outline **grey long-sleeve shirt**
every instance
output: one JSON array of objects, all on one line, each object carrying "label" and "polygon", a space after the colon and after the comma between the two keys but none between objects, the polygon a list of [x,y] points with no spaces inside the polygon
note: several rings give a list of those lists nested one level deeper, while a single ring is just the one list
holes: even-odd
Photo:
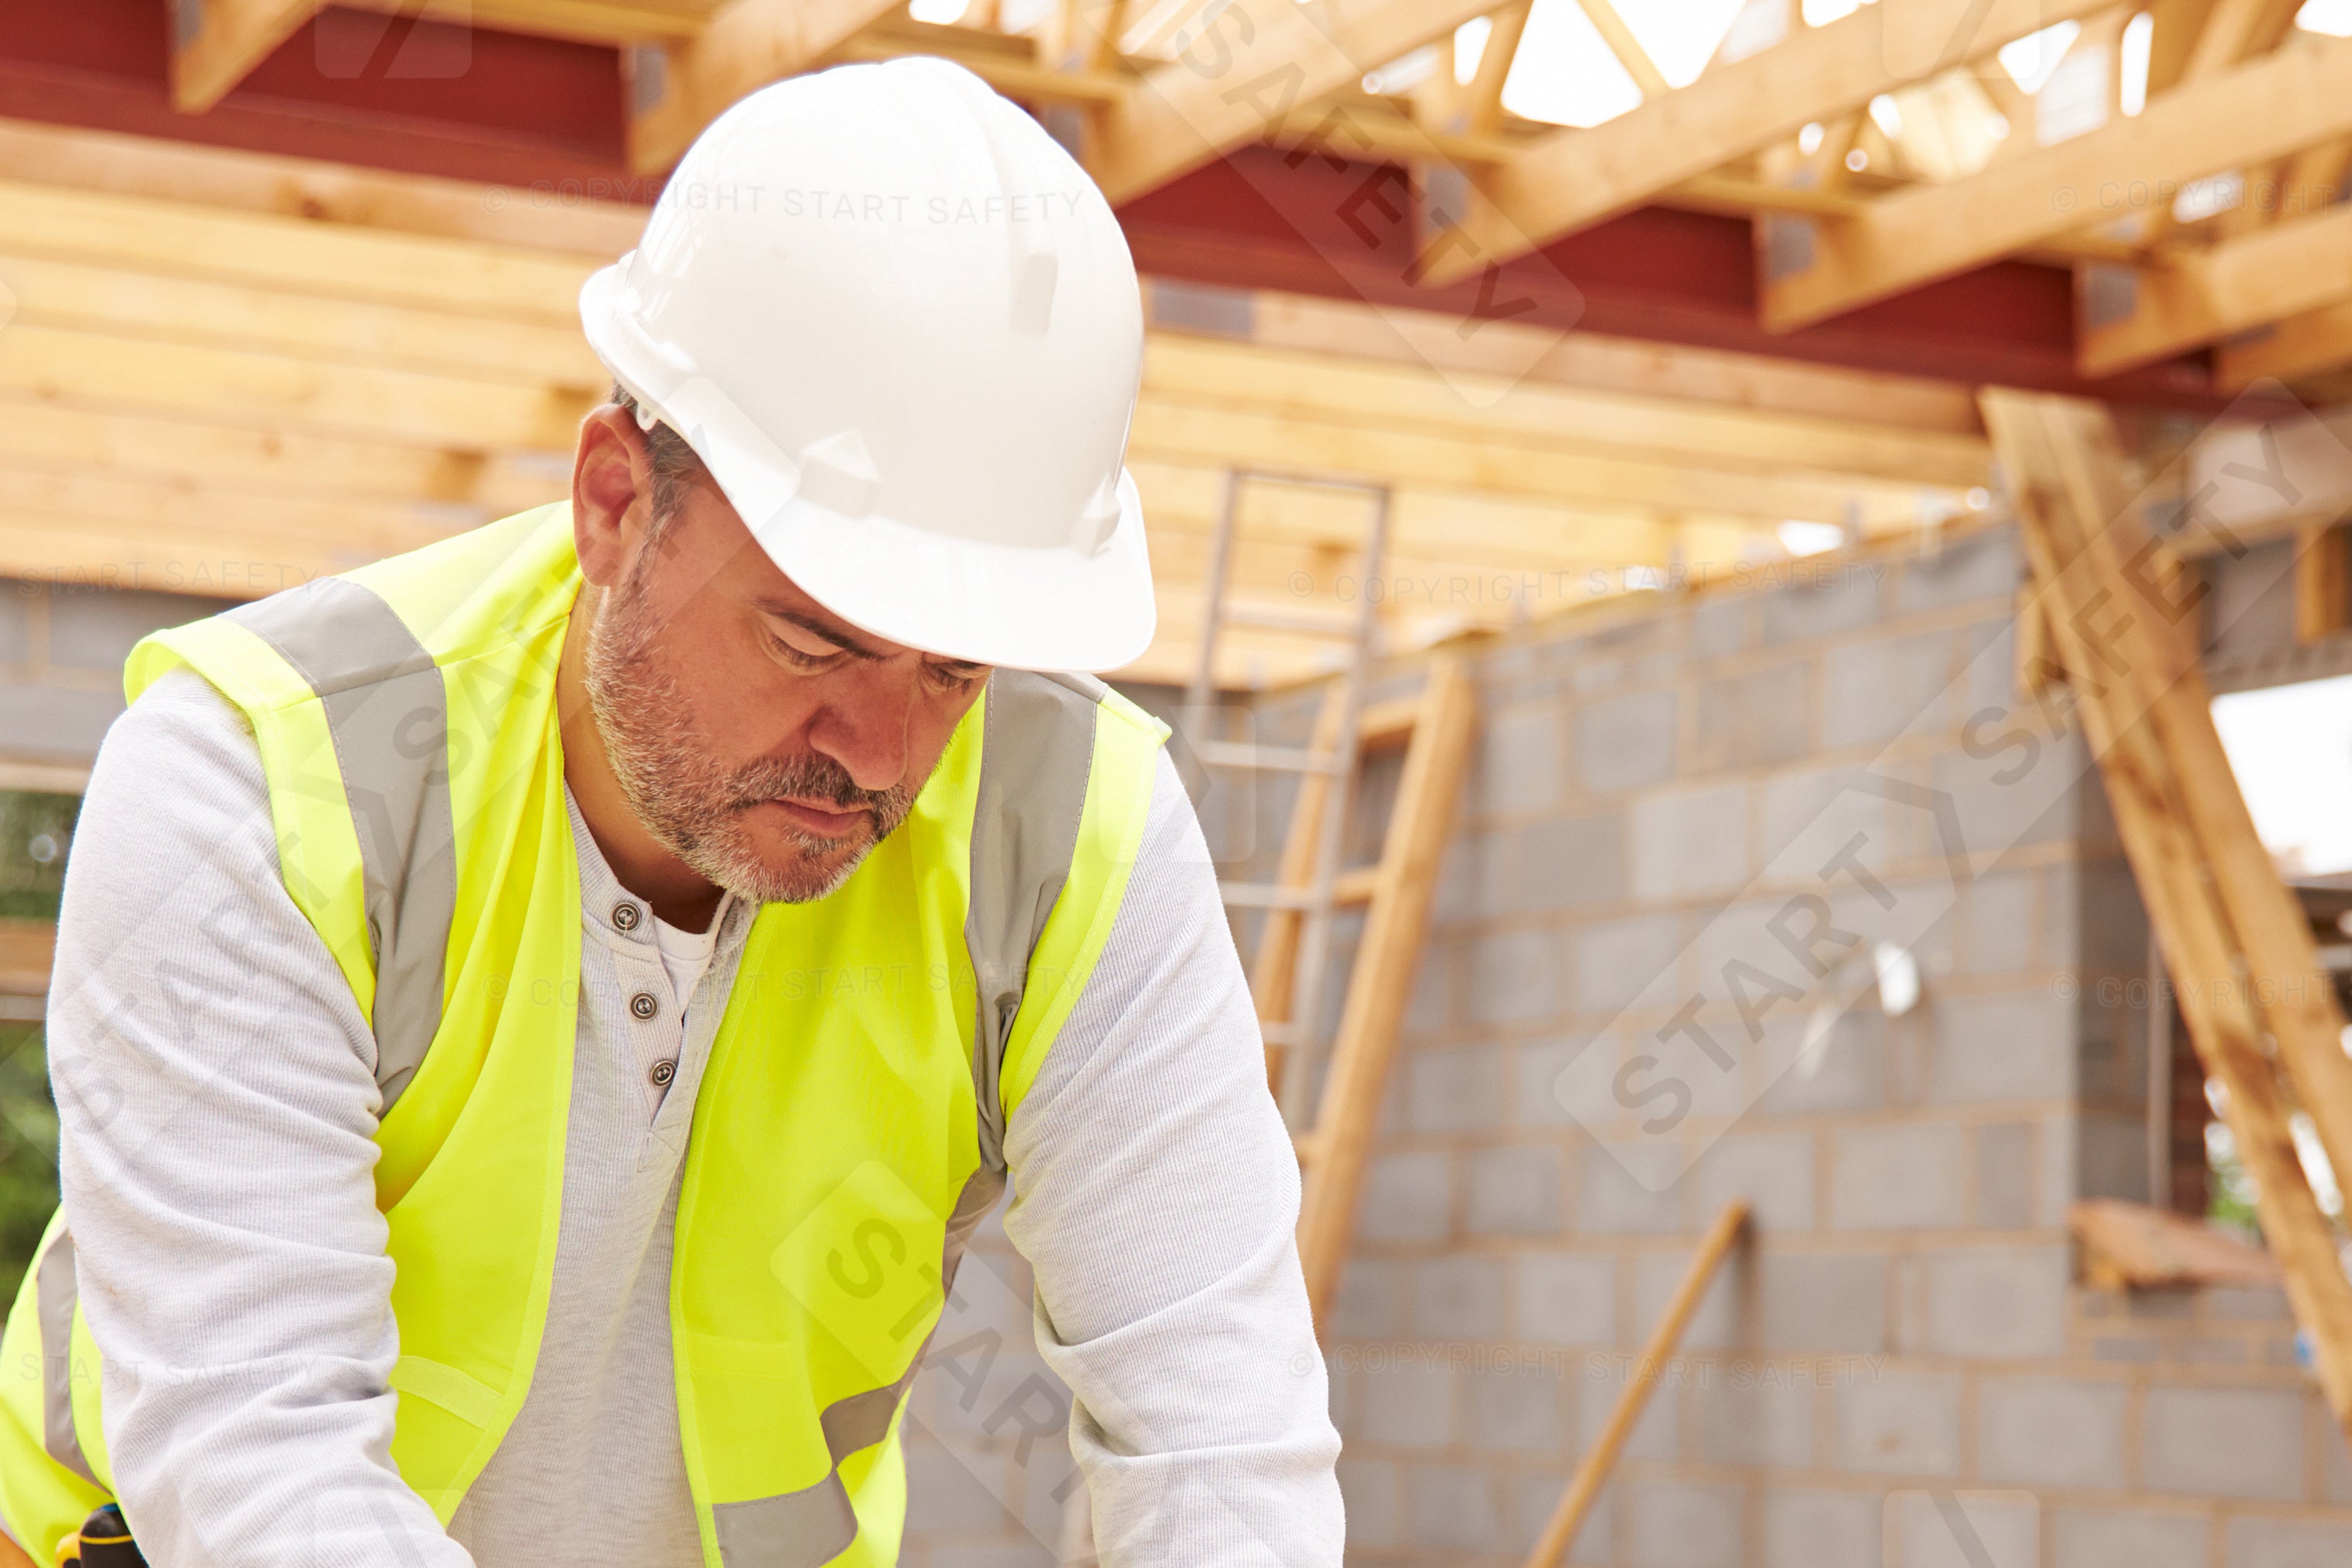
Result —
[{"label": "grey long-sleeve shirt", "polygon": [[[110,1365],[102,1412],[120,1499],[157,1568],[648,1567],[698,1560],[674,1407],[667,1301],[672,1218],[693,1101],[752,911],[731,901],[719,914],[711,961],[688,997],[674,995],[649,920],[625,931],[611,912],[628,899],[574,818],[583,891],[583,988],[560,1231],[547,1332],[523,1410],[446,1533],[389,1461],[397,1343],[383,1221],[373,1205],[374,1043],[329,954],[282,888],[257,753],[237,713],[203,681],[183,672],[158,684],[110,732],[94,771],[68,871],[49,1016],[51,1064],[63,1127],[61,1169],[87,1313]],[[1080,1400],[1071,1432],[1109,1565],[1338,1564],[1342,1530],[1325,1387],[1292,1243],[1298,1185],[1287,1138],[1265,1092],[1253,1014],[1191,807],[1163,758],[1139,861],[1096,974],[1007,1134],[1016,1197],[1004,1227],[1035,1273],[1038,1350]],[[649,1022],[627,1005],[641,990],[661,1002]]]}]

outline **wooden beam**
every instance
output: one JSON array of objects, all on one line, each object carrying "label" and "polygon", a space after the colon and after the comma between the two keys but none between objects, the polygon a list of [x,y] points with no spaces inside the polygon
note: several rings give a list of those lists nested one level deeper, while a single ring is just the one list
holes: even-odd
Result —
[{"label": "wooden beam", "polygon": [[1465,92],[1467,122],[1463,129],[1475,135],[1490,135],[1499,130],[1503,120],[1502,97],[1531,12],[1534,0],[1517,0],[1490,14],[1490,31],[1482,50],[1477,68]]},{"label": "wooden beam", "polygon": [[1525,1568],[1559,1568],[1658,1381],[1664,1376],[1685,1332],[1722,1260],[1728,1255],[1749,1221],[1749,1207],[1742,1200],[1727,1203],[1701,1240],[1592,1446],[1586,1452],[1525,1563]]},{"label": "wooden beam", "polygon": [[1578,0],[1580,6],[1610,50],[1625,69],[1644,99],[1654,98],[1672,90],[1661,72],[1611,0]]},{"label": "wooden beam", "polygon": [[[2023,537],[2125,844],[2202,1063],[2226,1090],[2224,1115],[2258,1197],[2263,1233],[2284,1264],[2290,1300],[2315,1344],[2319,1380],[2340,1426],[2352,1420],[2352,1290],[2297,1155],[2278,1070],[2286,1069],[2334,1163],[2352,1170],[2352,1065],[2339,1045],[2344,1021],[2315,956],[2309,927],[2261,846],[2212,724],[2210,695],[2179,619],[2130,568],[2149,547],[2107,415],[2094,404],[1990,390],[1983,397],[1986,420],[2023,525]],[[2263,1046],[2265,1031],[2278,1042],[2275,1062]]]},{"label": "wooden beam", "polygon": [[693,40],[667,49],[637,49],[631,57],[633,110],[628,132],[630,165],[641,173],[669,168],[711,120],[749,92],[820,64],[856,34],[896,10],[901,0],[731,0]]},{"label": "wooden beam", "polygon": [[2261,228],[2214,246],[2174,251],[2140,267],[2084,268],[2077,275],[2077,364],[2085,378],[2102,377],[2159,361],[2249,329],[2352,298],[2352,206],[2338,206],[2321,215]]},{"label": "wooden beam", "polygon": [[1385,1085],[1424,942],[1441,862],[1475,731],[1475,693],[1458,654],[1442,653],[1433,658],[1382,843],[1378,879],[1348,980],[1339,1029],[1330,1051],[1316,1121],[1314,1157],[1306,1168],[1297,1234],[1301,1265],[1318,1332],[1326,1331],[1356,1216]]},{"label": "wooden beam", "polygon": [[373,229],[473,241],[523,251],[568,252],[603,263],[635,246],[649,209],[622,202],[519,191],[468,182],[358,168],[351,165],[19,120],[0,119],[0,182],[171,202],[163,211],[194,220],[224,211],[298,219],[322,230]]},{"label": "wooden beam", "polygon": [[184,112],[200,113],[213,107],[319,9],[319,0],[173,0],[171,10],[173,35],[169,65],[173,106]]},{"label": "wooden beam", "polygon": [[1089,172],[1116,206],[1279,128],[1292,112],[1360,83],[1365,73],[1442,37],[1492,6],[1492,0],[1332,0],[1310,8],[1292,0],[1231,0],[1202,12],[1174,59],[1149,69],[1128,99],[1105,110],[1089,142]]},{"label": "wooden beam", "polygon": [[2216,0],[2154,0],[2149,8],[2153,22],[2147,89],[2151,98],[2179,82]]},{"label": "wooden beam", "polygon": [[2214,382],[2224,392],[2239,392],[2263,380],[2298,381],[2352,363],[2352,300],[2288,317],[2256,333],[2221,345],[2214,354]]},{"label": "wooden beam", "polygon": [[[1982,432],[1970,391],[1949,382],[1810,364],[1771,357],[1548,329],[1504,321],[1488,322],[1465,340],[1458,319],[1440,313],[1261,290],[1244,297],[1247,340],[1268,347],[1285,347],[1435,370],[1450,378],[1460,373],[1664,398],[1693,403],[1820,416],[1864,427],[1886,426],[1974,436]],[[1157,283],[1146,280],[1148,297],[1156,298]]]},{"label": "wooden beam", "polygon": [[423,16],[463,26],[479,26],[587,43],[626,46],[680,42],[700,32],[716,5],[685,5],[623,0],[336,0],[353,8]]},{"label": "wooden beam", "polygon": [[[2159,86],[2152,58],[2147,91],[2151,99],[2208,78],[2274,44],[2301,0],[2207,0],[2200,12],[2185,22],[2190,30],[2176,61],[2168,60],[2166,80]],[[2173,203],[2168,201],[2147,213],[2140,227],[2141,238],[2152,243],[2164,237],[2177,225]],[[2249,171],[2248,199],[2251,205],[2252,171]]]},{"label": "wooden beam", "polygon": [[1769,330],[1788,331],[1972,267],[2098,219],[2105,193],[2168,188],[2352,130],[2352,40],[2315,39],[2308,45],[2253,62],[2151,103],[2141,114],[1994,164],[1961,182],[1893,193],[1848,220],[1811,224],[1801,243],[1789,243],[1760,259],[1763,322]]},{"label": "wooden beam", "polygon": [[[1768,520],[1795,518],[1843,523],[1857,508],[1866,517],[1914,517],[1920,487],[1864,480],[1843,482],[1796,473],[1760,475],[1700,468],[1685,463],[1561,450],[1546,443],[1502,435],[1472,442],[1458,433],[1370,425],[1350,419],[1282,410],[1236,408],[1218,398],[1158,395],[1139,404],[1130,437],[1132,454],[1192,464],[1223,460],[1250,466],[1383,476],[1435,488],[1465,488],[1572,502],[1745,516]],[[0,341],[0,373],[7,368],[6,342]]]},{"label": "wooden beam", "polygon": [[9,254],[89,261],[334,298],[370,300],[532,320],[577,329],[577,291],[596,264],[589,258],[247,213],[211,210],[190,204],[0,182],[0,249]]},{"label": "wooden beam", "polygon": [[2352,533],[2342,527],[2308,523],[2298,529],[2298,543],[2294,570],[2296,641],[2306,643],[2316,642],[2352,627]]},{"label": "wooden beam", "polygon": [[1316,420],[1351,419],[1388,427],[1452,432],[1467,441],[1527,438],[1596,454],[1669,459],[1696,467],[1767,475],[1840,475],[1959,490],[1990,484],[1990,452],[1979,436],[1875,430],[1836,420],[1727,410],[1653,398],[1464,374],[1440,378],[1424,368],[1368,363],[1335,355],[1157,334],[1147,339],[1142,382],[1147,394],[1185,398],[1234,409],[1265,409]]},{"label": "wooden beam", "polygon": [[934,55],[964,66],[1000,93],[1032,103],[1098,106],[1120,101],[1131,89],[1131,78],[1113,71],[1055,68],[995,50],[955,49],[925,43],[880,28],[846,40],[833,55],[840,60],[883,60],[914,55]]},{"label": "wooden beam", "polygon": [[1909,0],[1906,5],[1865,6],[1825,26],[1796,29],[1786,41],[1742,59],[1718,63],[1691,86],[1659,96],[1598,127],[1549,131],[1503,168],[1475,181],[1464,224],[1433,239],[1423,254],[1423,274],[1432,283],[1450,283],[1645,204],[1662,192],[1797,133],[1807,123],[1860,109],[1877,95],[1951,65],[1968,64],[2040,27],[2094,12],[2115,0]]}]

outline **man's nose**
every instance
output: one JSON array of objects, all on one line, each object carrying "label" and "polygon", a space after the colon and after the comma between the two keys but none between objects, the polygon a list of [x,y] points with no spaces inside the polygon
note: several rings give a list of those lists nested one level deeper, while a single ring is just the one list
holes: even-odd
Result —
[{"label": "man's nose", "polygon": [[899,661],[890,660],[838,673],[849,678],[835,700],[826,703],[811,731],[811,744],[841,765],[859,789],[869,791],[887,790],[902,782],[908,770],[911,719],[916,698],[915,671],[890,668]]}]

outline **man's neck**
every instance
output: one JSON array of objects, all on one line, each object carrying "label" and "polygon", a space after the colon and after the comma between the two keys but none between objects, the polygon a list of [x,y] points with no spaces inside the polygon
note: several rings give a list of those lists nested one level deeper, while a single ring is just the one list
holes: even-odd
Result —
[{"label": "man's neck", "polygon": [[656,917],[679,929],[698,932],[708,929],[721,899],[721,889],[675,856],[643,827],[619,785],[588,699],[584,672],[589,634],[602,595],[593,585],[583,585],[570,617],[558,674],[557,697],[566,783],[601,852],[622,885],[646,902]]}]

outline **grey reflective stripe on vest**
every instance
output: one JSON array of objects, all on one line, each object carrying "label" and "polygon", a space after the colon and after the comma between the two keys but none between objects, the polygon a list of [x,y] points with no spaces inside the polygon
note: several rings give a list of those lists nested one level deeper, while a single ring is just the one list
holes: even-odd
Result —
[{"label": "grey reflective stripe on vest", "polygon": [[363,865],[363,904],[375,959],[376,988],[373,1019],[383,1111],[389,1111],[423,1061],[441,1021],[446,950],[457,898],[454,830],[448,776],[448,702],[441,672],[398,614],[378,594],[347,579],[328,577],[227,612],[227,616],[262,638],[310,685],[325,709]]},{"label": "grey reflective stripe on vest", "polygon": [[[999,670],[989,680],[971,845],[971,891],[965,935],[979,989],[972,1071],[979,1113],[981,1164],[966,1183],[946,1224],[940,1268],[942,1295],[950,1295],[970,1238],[1000,1197],[1005,1186],[1004,1123],[1000,1086],[1003,1054],[1025,988],[1029,962],[1072,864],[1090,772],[1102,685],[1087,677]],[[838,1400],[820,1416],[832,1466],[820,1482],[787,1494],[713,1507],[714,1526],[726,1568],[814,1568],[849,1549],[857,1525],[838,1467],[847,1456],[880,1441],[930,1345],[929,1334],[896,1383]]]},{"label": "grey reflective stripe on vest", "polygon": [[78,1301],[78,1279],[72,1237],[61,1228],[36,1264],[36,1303],[42,1349],[45,1449],[53,1460],[95,1485],[97,1480],[79,1444],[72,1407],[71,1366],[72,1327]]},{"label": "grey reflective stripe on vest", "polygon": [[983,1167],[1003,1171],[1003,1113],[999,1082],[1003,1055],[1026,983],[1029,960],[1071,867],[1088,783],[1102,684],[1087,677],[1000,670],[988,682],[981,771],[972,829],[970,902],[964,932],[979,989],[973,1065]]},{"label": "grey reflective stripe on vest", "polygon": [[[937,1323],[895,1383],[848,1396],[825,1408],[819,1420],[832,1464],[822,1480],[790,1493],[712,1507],[713,1525],[725,1568],[816,1568],[849,1549],[858,1531],[853,1506],[838,1469],[849,1456],[885,1439],[898,1405],[922,1364],[938,1327]],[[1005,1185],[1003,1173],[982,1166],[967,1180],[948,1223],[940,1270],[943,1297],[950,1294],[968,1239],[1001,1196]]]}]

